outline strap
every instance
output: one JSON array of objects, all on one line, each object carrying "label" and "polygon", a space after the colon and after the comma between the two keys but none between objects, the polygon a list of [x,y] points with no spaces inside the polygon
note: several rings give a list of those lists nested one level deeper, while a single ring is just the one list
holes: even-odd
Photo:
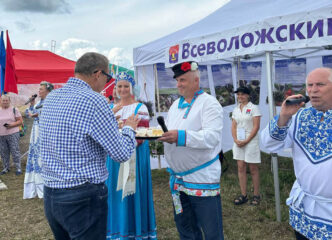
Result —
[{"label": "strap", "polygon": [[182,176],[188,175],[204,168],[207,167],[212,164],[218,159],[219,159],[219,155],[218,154],[215,158],[203,164],[189,170],[182,172],[174,172],[171,168],[167,168],[167,170],[170,174],[170,184],[171,192],[173,193],[175,192],[174,187],[175,182],[176,178],[175,176],[179,176],[184,177]]},{"label": "strap", "polygon": [[[175,183],[179,184],[184,185],[184,183],[180,177],[179,182],[176,177],[176,175],[183,177],[184,176],[193,173],[210,165],[216,161],[218,159],[219,155],[218,154],[215,158],[201,165],[187,171],[175,173],[171,168],[167,168],[167,170],[170,174],[170,183],[169,181],[171,191],[174,208],[176,214],[179,214],[183,212],[183,210],[180,197],[180,193],[178,189],[175,189]],[[213,184],[214,186],[212,187],[216,188],[220,188],[220,184]],[[206,187],[208,186],[203,186]]]},{"label": "strap", "polygon": [[14,121],[16,121],[16,111],[15,107],[13,107]]},{"label": "strap", "polygon": [[136,106],[135,110],[134,115],[137,115],[139,109],[143,104],[141,102]]}]

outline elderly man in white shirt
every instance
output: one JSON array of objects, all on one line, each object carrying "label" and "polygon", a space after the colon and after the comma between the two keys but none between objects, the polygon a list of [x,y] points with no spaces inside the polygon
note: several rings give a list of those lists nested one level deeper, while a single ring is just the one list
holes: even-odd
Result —
[{"label": "elderly man in white shirt", "polygon": [[[306,84],[307,91],[311,101],[312,107],[303,108],[304,102],[292,105],[288,104],[284,101],[282,105],[280,114],[276,116],[262,132],[262,144],[272,152],[277,152],[284,148],[292,148],[293,161],[296,179],[289,197],[286,202],[289,207],[289,218],[290,224],[293,228],[297,239],[332,239],[332,133],[332,70],[328,68],[318,68],[309,73]],[[287,98],[287,100],[301,98],[301,95],[294,95]]]},{"label": "elderly man in white shirt", "polygon": [[200,74],[199,76],[198,65],[196,62],[186,62],[175,65],[172,69],[177,83],[178,92],[182,96],[173,103],[168,113],[166,124],[169,131],[163,134],[160,140],[166,142],[164,146],[166,159],[170,167],[168,170],[171,174],[170,183],[171,191],[173,199],[175,222],[181,239],[203,239],[203,234],[205,240],[216,240],[223,239],[222,215],[220,191],[220,184],[221,166],[218,158],[221,148],[223,121],[223,110],[216,98],[204,92],[199,86]]}]

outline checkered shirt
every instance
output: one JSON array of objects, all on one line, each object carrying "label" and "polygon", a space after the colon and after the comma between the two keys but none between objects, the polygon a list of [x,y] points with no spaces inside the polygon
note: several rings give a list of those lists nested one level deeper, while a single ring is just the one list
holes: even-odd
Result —
[{"label": "checkered shirt", "polygon": [[83,81],[77,78],[70,78],[64,86],[51,92],[45,100],[40,118],[40,148],[42,163],[42,176],[47,187],[54,188],[68,188],[80,185],[88,182],[96,184],[104,182],[108,177],[108,172],[106,166],[106,159],[107,153],[114,161],[123,162],[129,159],[135,149],[135,133],[131,127],[124,127],[121,134],[119,131],[116,119],[108,105],[105,97],[93,91],[89,85]]}]

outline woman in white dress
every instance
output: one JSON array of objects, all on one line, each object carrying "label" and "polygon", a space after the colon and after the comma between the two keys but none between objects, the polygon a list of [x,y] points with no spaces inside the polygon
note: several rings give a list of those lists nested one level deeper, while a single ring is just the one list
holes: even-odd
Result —
[{"label": "woman in white dress", "polygon": [[258,165],[261,161],[258,132],[260,125],[261,114],[257,106],[250,102],[250,90],[246,87],[239,87],[235,93],[237,93],[238,105],[234,110],[232,114],[232,135],[234,140],[233,151],[233,158],[237,160],[239,184],[240,185],[241,195],[234,199],[234,205],[240,205],[245,203],[248,201],[247,192],[247,181],[246,166],[248,162],[254,188],[253,196],[251,201],[251,205],[258,205],[261,198],[259,192],[259,169]]},{"label": "woman in white dress", "polygon": [[52,84],[48,82],[42,81],[39,88],[39,94],[40,100],[35,104],[34,100],[32,101],[30,106],[26,111],[26,116],[34,119],[32,128],[30,138],[29,152],[26,166],[26,170],[24,182],[24,186],[23,199],[27,199],[36,197],[43,198],[43,188],[44,184],[43,180],[41,176],[41,163],[39,147],[40,147],[39,130],[39,117],[41,113],[43,103],[46,97],[54,88]]}]

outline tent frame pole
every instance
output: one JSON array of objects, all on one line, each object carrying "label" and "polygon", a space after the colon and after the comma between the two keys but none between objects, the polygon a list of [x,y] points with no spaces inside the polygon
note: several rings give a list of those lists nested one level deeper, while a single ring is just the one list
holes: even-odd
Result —
[{"label": "tent frame pole", "polygon": [[155,89],[157,93],[157,106],[158,116],[160,113],[160,105],[159,96],[160,98],[159,93],[159,88],[157,68],[156,64],[155,63],[153,69],[154,69],[155,85]]},{"label": "tent frame pole", "polygon": [[[266,51],[266,69],[268,90],[269,110],[269,117],[271,121],[276,113],[276,110],[273,97],[273,93],[272,74],[272,57],[271,52]],[[275,197],[275,204],[277,221],[281,223],[281,218],[280,197],[279,181],[278,172],[278,163],[277,154],[275,153],[271,153],[271,158],[273,170],[274,183]]]}]

